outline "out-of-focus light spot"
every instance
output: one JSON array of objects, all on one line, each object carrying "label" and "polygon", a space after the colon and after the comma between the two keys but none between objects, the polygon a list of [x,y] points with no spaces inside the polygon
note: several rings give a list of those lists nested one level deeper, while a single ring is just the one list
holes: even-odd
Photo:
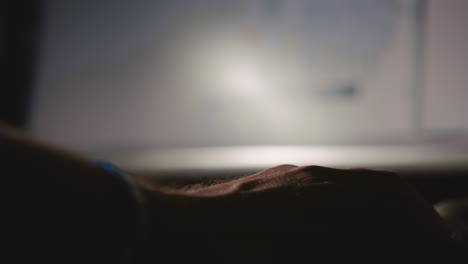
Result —
[{"label": "out-of-focus light spot", "polygon": [[244,64],[233,64],[225,68],[222,77],[224,86],[228,89],[233,90],[243,95],[258,95],[264,93],[268,87],[267,81],[259,69],[252,65]]}]

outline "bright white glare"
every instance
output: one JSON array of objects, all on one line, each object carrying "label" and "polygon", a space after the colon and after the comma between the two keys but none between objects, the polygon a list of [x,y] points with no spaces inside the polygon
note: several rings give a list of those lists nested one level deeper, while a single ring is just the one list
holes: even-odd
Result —
[{"label": "bright white glare", "polygon": [[255,65],[239,64],[234,64],[224,69],[223,77],[223,82],[226,88],[236,91],[244,95],[252,95],[264,93],[267,88],[267,82],[266,77],[262,75],[260,69],[256,69]]}]

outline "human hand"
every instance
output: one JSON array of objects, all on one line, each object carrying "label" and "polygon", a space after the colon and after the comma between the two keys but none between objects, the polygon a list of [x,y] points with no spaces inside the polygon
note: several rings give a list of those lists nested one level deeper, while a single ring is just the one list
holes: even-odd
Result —
[{"label": "human hand", "polygon": [[[180,241],[191,237],[196,240],[204,237],[203,244],[217,249],[219,257],[229,255],[232,262],[258,259],[260,261],[267,259],[274,262],[295,261],[306,258],[332,263],[353,259],[371,263],[414,262],[447,261],[451,258],[456,259],[459,250],[450,236],[450,232],[442,220],[428,203],[409,185],[394,173],[361,169],[342,170],[315,166],[298,167],[291,165],[282,165],[242,178],[202,188],[187,189],[179,198],[179,205],[170,208],[177,208],[167,215],[172,220],[165,223],[166,227],[171,225]],[[235,250],[238,257],[233,257],[229,250]],[[190,249],[198,248],[191,244]]]}]

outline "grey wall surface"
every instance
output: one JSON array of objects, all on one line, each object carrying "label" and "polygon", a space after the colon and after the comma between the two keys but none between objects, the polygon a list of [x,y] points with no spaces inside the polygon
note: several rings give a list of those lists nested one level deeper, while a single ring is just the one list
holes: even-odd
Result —
[{"label": "grey wall surface", "polygon": [[30,127],[32,132],[40,138],[77,150],[106,149],[194,147],[245,145],[286,145],[394,142],[416,140],[422,136],[414,127],[413,110],[424,107],[424,129],[431,131],[467,131],[468,120],[463,113],[467,97],[465,48],[468,44],[468,36],[465,29],[468,22],[463,15],[468,8],[464,0],[428,1],[428,19],[425,25],[424,84],[424,105],[414,105],[415,52],[417,43],[415,31],[417,1],[404,0],[302,1],[213,1],[209,0],[185,1],[90,1],[69,1],[49,0],[42,44],[40,69],[38,73],[34,109]]}]

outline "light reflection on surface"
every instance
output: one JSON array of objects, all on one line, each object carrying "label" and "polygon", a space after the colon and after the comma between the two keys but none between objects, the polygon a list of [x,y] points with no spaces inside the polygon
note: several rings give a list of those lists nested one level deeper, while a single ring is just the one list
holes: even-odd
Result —
[{"label": "light reflection on surface", "polygon": [[114,154],[107,157],[129,170],[148,172],[169,171],[189,171],[206,170],[225,171],[247,169],[258,170],[282,164],[291,164],[300,166],[315,165],[346,168],[357,167],[383,169],[414,169],[429,170],[466,168],[467,152],[459,152],[448,149],[444,150],[433,146],[413,146],[409,145],[391,146],[377,146],[313,146],[309,147],[281,146],[200,148],[172,150],[126,152],[125,154]]}]

